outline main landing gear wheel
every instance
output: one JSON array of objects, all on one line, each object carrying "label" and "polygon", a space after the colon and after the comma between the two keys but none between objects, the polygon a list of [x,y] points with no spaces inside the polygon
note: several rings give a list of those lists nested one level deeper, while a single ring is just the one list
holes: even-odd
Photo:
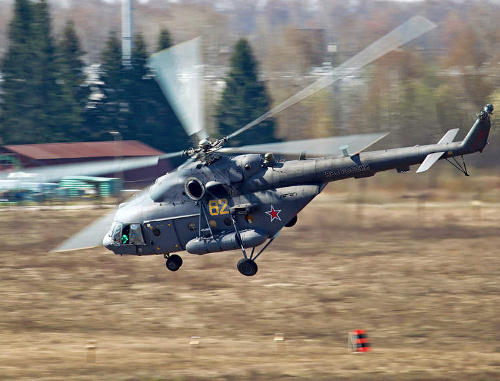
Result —
[{"label": "main landing gear wheel", "polygon": [[245,258],[243,258],[238,261],[237,267],[239,271],[242,275],[248,276],[252,276],[256,274],[258,270],[258,267],[256,263],[251,259]]},{"label": "main landing gear wheel", "polygon": [[181,257],[175,254],[170,256],[169,256],[166,261],[166,267],[171,271],[177,271],[181,267],[183,262]]}]

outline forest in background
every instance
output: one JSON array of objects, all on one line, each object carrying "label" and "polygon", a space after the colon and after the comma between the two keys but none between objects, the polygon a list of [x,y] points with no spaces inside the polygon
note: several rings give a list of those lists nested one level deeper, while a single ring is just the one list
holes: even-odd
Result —
[{"label": "forest in background", "polygon": [[[135,17],[136,31],[143,35],[148,55],[155,50],[158,33],[167,27],[175,44],[199,35],[203,36],[205,61],[207,65],[207,126],[213,134],[216,129],[215,116],[221,92],[220,88],[228,73],[231,50],[240,37],[247,37],[260,65],[260,77],[265,80],[273,104],[277,104],[319,77],[313,70],[325,64],[337,65],[413,15],[423,15],[438,25],[437,29],[370,65],[353,79],[343,81],[284,112],[277,117],[277,138],[293,139],[390,130],[389,145],[410,145],[436,142],[448,129],[460,127],[462,135],[471,126],[476,114],[485,103],[500,105],[500,26],[497,21],[500,17],[500,5],[489,1],[423,1],[419,2],[347,1],[270,0],[261,2],[191,0],[172,2],[151,0],[146,3],[136,2]],[[120,31],[120,4],[89,0],[84,2],[70,1],[50,1],[54,36],[60,37],[68,20],[73,20],[84,52],[83,60],[88,65],[101,63],[102,54],[111,33]],[[12,2],[4,1],[0,3],[0,55],[7,51],[7,31],[12,12]],[[496,143],[487,148],[489,160],[481,164],[496,163],[500,150]],[[328,53],[326,46],[335,46],[337,51]],[[493,130],[491,141],[498,143],[497,136]],[[320,30],[319,34],[311,34],[310,30]]]}]

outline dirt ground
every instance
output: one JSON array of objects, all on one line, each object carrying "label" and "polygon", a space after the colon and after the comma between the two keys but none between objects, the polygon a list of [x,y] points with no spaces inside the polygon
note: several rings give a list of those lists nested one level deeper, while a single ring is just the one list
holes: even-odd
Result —
[{"label": "dirt ground", "polygon": [[[73,210],[0,208],[0,379],[83,380],[398,380],[500,380],[500,203],[463,200],[418,202],[411,197],[356,204],[351,197],[325,192],[300,214],[297,226],[283,230],[280,236],[258,260],[259,272],[255,277],[242,277],[235,268],[241,254],[237,251],[201,256],[182,254],[184,265],[176,274],[166,270],[163,257],[119,257],[103,248],[67,253],[48,253],[51,248],[108,210],[87,208]],[[347,332],[353,329],[366,329],[373,349],[369,354],[352,354],[347,351]],[[274,341],[275,333],[284,333],[284,341]]]}]

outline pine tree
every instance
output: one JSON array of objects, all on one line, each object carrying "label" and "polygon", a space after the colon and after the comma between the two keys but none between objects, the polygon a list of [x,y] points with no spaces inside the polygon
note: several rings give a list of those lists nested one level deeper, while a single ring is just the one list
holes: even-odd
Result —
[{"label": "pine tree", "polygon": [[56,53],[56,45],[52,33],[50,10],[49,6],[46,0],[41,0],[33,4],[33,31],[32,48],[34,55],[35,62],[32,80],[35,86],[34,101],[34,107],[32,115],[33,120],[38,127],[38,141],[43,142],[59,141],[65,140],[66,128],[66,124],[71,108],[67,105],[63,96],[63,91],[59,75],[59,70]]},{"label": "pine tree", "polygon": [[119,131],[122,135],[124,139],[129,139],[130,135],[128,130],[126,121],[128,112],[128,105],[124,99],[125,93],[124,83],[125,69],[122,63],[122,56],[121,43],[115,32],[111,32],[106,43],[106,46],[102,54],[101,75],[101,79],[103,83],[98,90],[102,95],[102,99],[94,103],[92,112],[87,115],[86,125],[90,132],[90,139],[105,140],[109,139],[109,131]]},{"label": "pine tree", "polygon": [[[269,110],[271,101],[266,91],[264,83],[258,79],[258,65],[253,56],[250,45],[246,39],[241,39],[236,43],[230,63],[231,68],[229,74],[216,117],[218,122],[219,133],[226,136],[256,119]],[[278,140],[274,137],[275,127],[275,123],[273,119],[269,119],[256,126],[240,135],[235,139],[231,140],[231,144],[235,145],[248,144],[256,144],[272,142]]]},{"label": "pine tree", "polygon": [[134,49],[132,53],[132,62],[126,94],[128,94],[130,114],[129,119],[130,130],[134,132],[135,138],[140,140],[151,146],[168,152],[177,150],[186,143],[186,135],[162,93],[147,64],[147,47],[141,34],[137,34],[134,39]]},{"label": "pine tree", "polygon": [[84,63],[81,58],[83,54],[75,28],[73,21],[69,20],[63,30],[63,34],[58,46],[58,59],[60,72],[59,79],[62,89],[62,97],[66,110],[64,113],[66,117],[64,123],[66,132],[64,136],[64,140],[75,141],[88,139],[87,134],[82,133],[83,114],[86,107],[90,93],[89,88],[85,86],[86,76],[84,72]]},{"label": "pine tree", "polygon": [[[2,62],[0,70],[3,76],[2,91],[2,101],[1,105],[2,111],[0,123],[2,136],[4,144],[20,143],[25,142],[26,136],[36,137],[36,126],[30,117],[34,107],[33,103],[34,85],[32,81],[35,63],[34,55],[32,50],[33,30],[33,21],[34,17],[32,5],[29,0],[15,0],[13,19],[10,22],[8,35],[10,42],[9,48]],[[34,138],[29,141],[36,141]]]},{"label": "pine tree", "polygon": [[41,0],[35,3],[27,0],[16,0],[14,8],[14,16],[9,27],[9,36],[10,42],[9,49],[2,63],[1,68],[5,80],[1,87],[3,91],[1,124],[4,143],[41,143],[54,141],[67,140],[67,125],[71,118],[72,109],[70,100],[64,95],[60,70],[55,44],[52,34],[51,25],[50,9],[47,1]]},{"label": "pine tree", "polygon": [[186,135],[161,91],[147,65],[147,48],[142,34],[135,34],[134,39],[134,45],[130,65],[126,67],[122,64],[121,53],[121,44],[115,33],[111,33],[108,39],[106,47],[102,55],[102,69],[101,78],[104,83],[100,89],[104,97],[99,101],[95,102],[87,114],[86,125],[92,139],[100,140],[109,138],[108,131],[118,130],[124,139],[136,139],[154,147],[168,152],[173,151],[178,151],[180,147],[186,147]]},{"label": "pine tree", "polygon": [[159,51],[170,48],[172,45],[172,41],[169,30],[165,28],[161,29],[158,39],[157,50],[158,51]]},{"label": "pine tree", "polygon": [[129,117],[127,118],[128,130],[133,138],[146,142],[152,140],[147,126],[150,109],[149,105],[148,82],[147,77],[148,73],[147,64],[147,47],[142,34],[139,33],[134,36],[134,41],[130,68],[124,72],[124,98],[128,105]]},{"label": "pine tree", "polygon": [[[152,74],[148,78],[152,80],[148,84],[151,109],[150,119],[151,133],[155,141],[150,144],[167,152],[171,152],[178,151],[183,148],[188,148],[189,144],[189,140],[186,133],[183,129],[181,124]],[[157,42],[157,50],[160,51],[172,47],[172,40],[169,30],[165,28],[160,31]],[[174,164],[180,164],[180,162],[176,163],[174,158]]]}]

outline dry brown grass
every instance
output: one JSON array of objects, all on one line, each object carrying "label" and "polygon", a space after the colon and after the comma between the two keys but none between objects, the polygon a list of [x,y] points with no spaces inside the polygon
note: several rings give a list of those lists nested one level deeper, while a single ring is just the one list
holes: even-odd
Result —
[{"label": "dry brown grass", "polygon": [[[2,244],[0,262],[0,379],[91,380],[302,380],[309,379],[320,380],[500,380],[499,272],[500,268],[500,205],[492,203],[475,206],[469,201],[457,200],[452,203],[425,203],[418,207],[415,200],[381,194],[370,196],[385,203],[357,205],[344,202],[356,198],[347,194],[324,193],[300,214],[298,225],[285,231],[259,259],[259,273],[253,278],[242,277],[235,268],[240,255],[237,251],[198,257],[183,254],[184,266],[178,273],[167,272],[162,257],[118,257],[102,248],[70,253],[47,253],[65,236],[69,236],[105,211],[101,210],[66,211],[0,210],[0,240]],[[347,354],[347,331],[359,328],[367,330],[374,349],[368,355]],[[96,363],[86,363],[86,340],[97,340]],[[278,346],[273,340],[275,332],[285,332],[285,342]],[[194,334],[202,337],[199,347],[189,346],[189,339]]]}]

